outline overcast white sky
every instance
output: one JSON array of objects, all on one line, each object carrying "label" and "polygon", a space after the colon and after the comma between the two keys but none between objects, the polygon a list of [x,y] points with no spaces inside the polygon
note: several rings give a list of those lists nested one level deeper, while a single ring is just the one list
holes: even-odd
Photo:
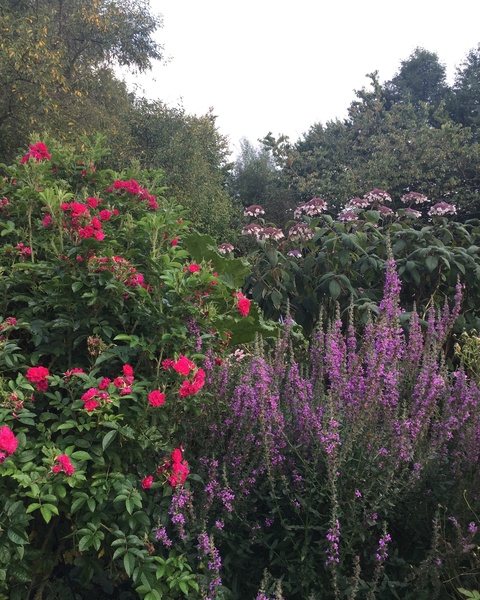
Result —
[{"label": "overcast white sky", "polygon": [[441,61],[446,64],[449,81],[469,50],[480,44],[480,2],[476,0],[457,0],[453,2],[426,0],[406,0],[395,2],[382,0],[330,0],[323,2],[312,0],[240,0],[151,0],[152,12],[163,14],[164,26],[157,35],[171,60],[165,65],[157,64],[152,71],[135,80],[148,96],[174,106],[182,104],[188,113],[204,114],[213,106],[219,130],[230,139],[232,150],[236,153],[240,138],[245,137],[254,142],[271,131],[275,136],[285,132],[294,142],[315,123],[345,117],[356,90],[368,85],[366,74],[378,69],[381,81],[391,79],[404,59],[418,46],[437,52]]}]

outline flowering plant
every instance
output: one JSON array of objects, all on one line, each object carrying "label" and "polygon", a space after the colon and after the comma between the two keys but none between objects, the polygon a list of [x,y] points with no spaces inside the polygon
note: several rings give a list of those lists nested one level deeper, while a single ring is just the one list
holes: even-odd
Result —
[{"label": "flowering plant", "polygon": [[[199,589],[192,569],[198,559],[166,554],[155,536],[155,527],[167,517],[173,494],[189,487],[191,449],[184,444],[184,414],[197,410],[205,383],[205,356],[229,353],[228,342],[242,322],[249,321],[246,333],[252,340],[258,328],[253,318],[240,315],[234,294],[240,287],[229,271],[236,266],[215,250],[216,263],[189,253],[185,240],[194,245],[198,235],[190,229],[185,213],[163,198],[160,174],[129,171],[117,174],[95,168],[96,149],[87,150],[87,156],[73,156],[72,150],[49,141],[33,144],[26,156],[11,167],[3,167],[0,192],[8,201],[2,204],[0,262],[4,274],[0,282],[0,499],[0,592],[16,600],[55,592],[55,581],[67,580],[82,593],[95,588],[97,576],[114,589],[128,580],[141,598],[156,600],[163,594],[176,598]],[[161,566],[169,559],[168,574]]]}]

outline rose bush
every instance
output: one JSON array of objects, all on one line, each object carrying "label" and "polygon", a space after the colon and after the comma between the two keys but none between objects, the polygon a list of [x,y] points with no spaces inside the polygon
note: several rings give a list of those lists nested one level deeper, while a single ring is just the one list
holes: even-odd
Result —
[{"label": "rose bush", "polygon": [[237,336],[248,341],[263,327],[257,308],[238,303],[237,295],[247,268],[241,260],[222,257],[214,248],[208,258],[196,252],[199,236],[193,232],[184,212],[164,199],[161,172],[133,172],[115,173],[95,167],[105,151],[97,145],[85,143],[85,155],[77,156],[70,148],[44,141],[31,144],[29,151],[12,166],[2,165],[0,220],[0,427],[0,597],[12,599],[53,597],[68,581],[71,590],[117,597],[174,598],[197,593],[199,584],[192,570],[197,560],[195,550],[189,557],[174,550],[165,551],[154,534],[166,517],[176,491],[189,485],[189,448],[184,443],[186,414],[197,411],[205,380],[203,363],[207,353],[220,359]]}]

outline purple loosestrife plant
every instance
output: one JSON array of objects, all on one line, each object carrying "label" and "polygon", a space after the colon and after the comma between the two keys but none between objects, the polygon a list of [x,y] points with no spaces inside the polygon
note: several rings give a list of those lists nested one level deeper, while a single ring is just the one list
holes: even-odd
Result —
[{"label": "purple loosestrife plant", "polygon": [[[438,315],[431,309],[425,333],[414,310],[408,336],[400,325],[400,284],[393,259],[388,261],[383,299],[377,312],[359,332],[352,320],[345,330],[338,319],[316,330],[312,337],[309,362],[301,363],[294,358],[290,322],[270,354],[261,347],[252,355],[219,366],[209,360],[206,378],[211,391],[220,390],[213,401],[204,404],[199,417],[191,417],[192,446],[202,458],[195,467],[204,483],[195,493],[195,509],[208,535],[215,533],[215,544],[223,559],[222,579],[225,586],[234,586],[240,597],[255,597],[265,568],[276,579],[281,579],[286,599],[298,600],[309,597],[340,598],[357,589],[355,598],[389,598],[387,590],[398,586],[400,596],[414,599],[413,590],[423,586],[427,599],[448,591],[449,584],[435,585],[425,575],[424,565],[431,560],[442,582],[442,545],[434,543],[432,525],[439,504],[448,506],[466,531],[479,512],[480,409],[480,390],[461,370],[451,373],[445,366],[442,349],[460,309],[461,287],[457,287],[452,309],[447,304]],[[476,573],[471,548],[458,555],[454,567],[449,554],[449,573]],[[474,544],[478,533],[473,525],[464,537]]]}]

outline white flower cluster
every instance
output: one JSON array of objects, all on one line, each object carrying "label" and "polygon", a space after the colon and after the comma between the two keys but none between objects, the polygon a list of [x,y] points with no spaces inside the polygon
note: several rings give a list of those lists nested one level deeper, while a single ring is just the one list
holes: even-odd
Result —
[{"label": "white flower cluster", "polygon": [[422,214],[420,211],[413,209],[409,207],[410,208],[406,208],[404,212],[404,216],[408,217],[419,218],[423,215]]},{"label": "white flower cluster", "polygon": [[259,205],[252,205],[244,209],[244,216],[257,217],[257,216],[265,214],[264,208]]},{"label": "white flower cluster", "polygon": [[346,206],[345,209],[338,215],[337,220],[345,222],[349,222],[358,220],[358,215],[352,210],[348,210]]},{"label": "white flower cluster", "polygon": [[421,204],[426,203],[431,201],[424,195],[418,192],[416,192],[412,191],[402,196],[401,201],[406,204],[412,205],[413,204]]},{"label": "white flower cluster", "polygon": [[395,214],[393,210],[388,207],[384,206],[379,206],[378,209],[379,212],[382,217],[386,217],[391,216]]},{"label": "white flower cluster", "polygon": [[357,197],[350,200],[345,206],[344,211],[352,211],[357,209],[361,209],[369,207],[370,203],[370,201],[365,198],[361,198]]},{"label": "white flower cluster", "polygon": [[325,211],[327,207],[326,201],[320,198],[315,197],[305,203],[300,205],[295,209],[294,214],[294,218],[299,218],[303,213],[311,217],[318,215]]},{"label": "white flower cluster", "polygon": [[270,240],[278,241],[284,237],[283,231],[280,229],[272,227],[268,227],[263,229],[259,233],[259,239],[266,240],[272,239]]},{"label": "white flower cluster", "polygon": [[223,243],[219,245],[218,246],[218,251],[222,254],[224,255],[232,253],[234,249],[234,246],[228,243]]},{"label": "white flower cluster", "polygon": [[428,213],[431,216],[442,216],[446,214],[456,214],[456,207],[443,201],[432,206]]},{"label": "white flower cluster", "polygon": [[392,200],[390,195],[386,191],[375,188],[363,196],[367,201],[379,203],[380,202],[391,202]]},{"label": "white flower cluster", "polygon": [[262,226],[256,223],[252,223],[250,224],[245,226],[242,230],[242,234],[245,235],[251,235],[258,241],[260,238],[260,234],[263,230]]},{"label": "white flower cluster", "polygon": [[289,239],[294,240],[307,241],[313,238],[314,232],[304,223],[297,223],[290,228],[288,233]]}]

